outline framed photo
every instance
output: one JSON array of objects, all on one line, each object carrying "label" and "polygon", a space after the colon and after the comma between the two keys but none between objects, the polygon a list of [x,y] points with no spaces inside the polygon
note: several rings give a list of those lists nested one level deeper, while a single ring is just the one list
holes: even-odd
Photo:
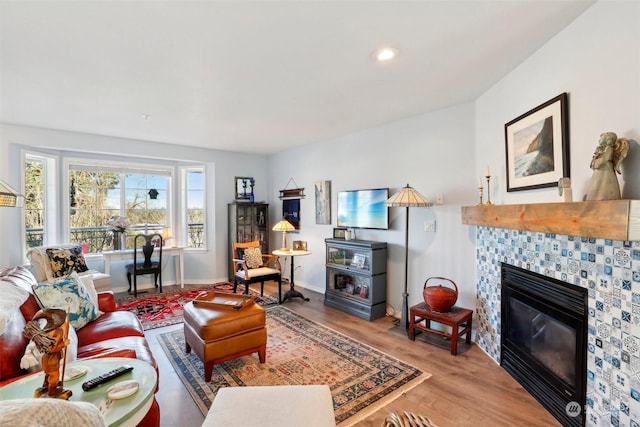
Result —
[{"label": "framed photo", "polygon": [[254,178],[250,177],[235,177],[234,183],[234,188],[235,200],[240,201],[246,201],[250,200],[251,187],[250,186],[251,180]]},{"label": "framed photo", "polygon": [[344,228],[334,228],[333,231],[333,236],[334,238],[343,239],[345,238],[346,230],[348,229]]},{"label": "framed photo", "polygon": [[298,251],[307,251],[307,241],[295,240],[297,241],[293,241],[293,250]]},{"label": "framed photo", "polygon": [[361,285],[359,292],[359,297],[364,299],[368,299],[368,285]]},{"label": "framed photo", "polygon": [[559,178],[569,177],[569,140],[568,117],[568,97],[566,92],[540,105],[511,121],[505,124],[506,157],[507,177],[507,192],[557,186]]},{"label": "framed photo", "polygon": [[351,266],[361,269],[364,267],[365,261],[365,256],[361,254],[354,254],[352,259]]},{"label": "framed photo", "polygon": [[335,289],[339,290],[344,289],[351,283],[351,279],[350,276],[342,274],[336,274],[334,279],[335,281]]}]

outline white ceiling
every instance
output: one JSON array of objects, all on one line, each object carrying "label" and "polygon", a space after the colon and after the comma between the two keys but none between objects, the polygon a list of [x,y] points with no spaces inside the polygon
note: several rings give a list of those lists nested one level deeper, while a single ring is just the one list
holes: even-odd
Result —
[{"label": "white ceiling", "polygon": [[[592,1],[248,1],[0,1],[0,122],[237,151],[270,153],[339,136],[475,99],[592,5]],[[380,64],[371,60],[371,53],[381,45],[395,46],[401,53],[394,63]]]}]

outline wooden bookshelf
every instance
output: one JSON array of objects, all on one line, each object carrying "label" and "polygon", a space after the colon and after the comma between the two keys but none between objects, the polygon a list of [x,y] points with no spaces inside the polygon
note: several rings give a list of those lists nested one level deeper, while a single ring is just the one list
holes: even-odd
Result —
[{"label": "wooden bookshelf", "polygon": [[612,200],[610,201],[590,201],[567,203],[548,203],[480,206],[462,206],[462,220],[463,224],[549,233],[627,241],[640,241],[640,200]]}]

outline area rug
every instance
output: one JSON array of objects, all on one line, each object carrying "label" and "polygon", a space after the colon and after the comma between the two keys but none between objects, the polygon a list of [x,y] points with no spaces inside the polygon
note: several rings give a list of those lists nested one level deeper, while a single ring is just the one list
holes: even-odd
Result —
[{"label": "area rug", "polygon": [[175,370],[201,411],[205,416],[219,388],[225,387],[246,386],[324,384],[330,385],[333,400],[336,423],[341,426],[352,425],[368,416],[405,392],[419,384],[431,375],[338,332],[303,317],[282,306],[267,308],[267,323],[268,337],[266,363],[260,364],[256,354],[240,358],[214,366],[210,383],[204,382],[204,365],[194,353],[186,354],[183,329],[158,335],[158,339]]},{"label": "area rug", "polygon": [[[131,296],[127,296],[123,298],[118,298],[116,302],[117,310],[133,312],[140,320],[144,329],[147,330],[183,322],[183,307],[187,302],[191,301],[201,292],[211,290],[218,292],[229,293],[233,293],[233,284],[226,282],[222,282],[211,285],[195,288],[180,289],[175,291],[158,294],[153,293],[139,294],[138,297]],[[249,294],[257,297],[256,301],[261,305],[265,306],[277,304],[277,297],[265,295],[261,297],[259,292],[249,289]],[[240,293],[244,292],[244,285],[239,284],[236,292]]]}]

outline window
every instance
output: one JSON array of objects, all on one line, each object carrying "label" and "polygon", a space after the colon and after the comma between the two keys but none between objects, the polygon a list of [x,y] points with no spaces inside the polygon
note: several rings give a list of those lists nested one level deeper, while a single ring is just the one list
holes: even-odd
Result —
[{"label": "window", "polygon": [[[59,243],[77,243],[82,245],[85,252],[96,253],[113,249],[114,234],[108,227],[107,223],[114,215],[125,216],[132,225],[126,235],[126,245],[132,248],[134,236],[139,233],[160,233],[174,244],[183,245],[188,248],[206,249],[206,229],[205,168],[184,165],[118,161],[107,157],[97,159],[93,158],[65,157],[63,153],[52,154],[25,150],[23,154],[25,198],[25,249]],[[182,198],[177,198],[174,193],[179,187]]]},{"label": "window", "polygon": [[55,182],[56,158],[44,155],[28,152],[23,153],[25,201],[24,220],[25,228],[25,248],[27,249],[48,244],[46,243],[56,241],[57,226],[55,211],[57,204],[55,193]]},{"label": "window", "polygon": [[185,198],[187,247],[192,248],[206,248],[205,239],[206,234],[205,225],[205,197],[204,168],[184,168],[184,179],[186,186]]},{"label": "window", "polygon": [[169,189],[171,188],[171,170],[124,170],[118,168],[90,165],[69,164],[69,228],[72,242],[80,243],[89,252],[100,252],[113,248],[114,233],[106,225],[113,216],[126,216],[131,225],[126,235],[126,247],[133,247],[133,240],[137,234],[161,233],[170,223]]},{"label": "window", "polygon": [[25,161],[25,217],[26,239],[26,247],[30,248],[43,245],[46,230],[45,225],[45,163],[44,159],[34,156],[28,155]]}]

